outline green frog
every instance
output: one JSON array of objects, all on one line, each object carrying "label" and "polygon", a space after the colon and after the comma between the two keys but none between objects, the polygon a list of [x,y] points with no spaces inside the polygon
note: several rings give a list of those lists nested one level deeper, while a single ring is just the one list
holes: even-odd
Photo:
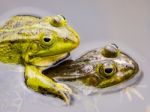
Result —
[{"label": "green frog", "polygon": [[70,101],[71,90],[67,85],[56,82],[54,79],[46,76],[42,73],[43,70],[55,64],[68,57],[70,52],[74,49],[79,45],[79,37],[77,33],[73,28],[68,25],[67,21],[64,16],[60,15],[54,16],[49,16],[42,18],[34,16],[26,15],[18,15],[11,18],[0,28],[0,61],[5,63],[9,63],[20,64],[24,66],[25,66],[25,71],[24,76],[25,78],[25,82],[27,86],[35,91],[43,93],[48,93],[53,94],[60,97],[66,101],[66,103],[69,103]]},{"label": "green frog", "polygon": [[57,67],[53,67],[42,72],[49,77],[54,77],[52,78],[58,81],[80,81],[87,86],[92,86],[98,88],[102,88],[100,89],[106,88],[119,84],[128,80],[132,78],[138,73],[139,69],[139,67],[137,63],[128,55],[120,50],[116,44],[109,44],[101,48],[94,49],[86,53],[79,58],[75,60],[68,60],[62,63],[58,66]]}]

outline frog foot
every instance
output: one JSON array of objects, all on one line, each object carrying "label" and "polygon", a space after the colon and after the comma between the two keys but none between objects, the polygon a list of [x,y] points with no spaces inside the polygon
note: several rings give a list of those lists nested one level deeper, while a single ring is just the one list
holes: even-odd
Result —
[{"label": "frog foot", "polygon": [[48,93],[58,96],[63,99],[66,103],[66,104],[70,104],[72,91],[67,85],[60,83],[58,83],[52,79],[42,74],[40,69],[34,66],[30,65],[26,65],[25,70],[25,79],[26,85],[35,91],[42,93]]},{"label": "frog foot", "polygon": [[63,98],[64,101],[68,104],[70,104],[71,99],[70,95],[72,95],[72,91],[67,85],[60,83],[56,83],[56,87],[55,91],[57,91],[55,93],[62,98]]},{"label": "frog foot", "polygon": [[38,88],[38,92],[43,93],[50,93],[59,97],[65,101],[68,106],[70,104],[72,91],[67,85],[60,83],[54,82],[56,83],[52,86],[54,87],[50,87],[50,85],[48,88],[42,87],[41,86]]}]

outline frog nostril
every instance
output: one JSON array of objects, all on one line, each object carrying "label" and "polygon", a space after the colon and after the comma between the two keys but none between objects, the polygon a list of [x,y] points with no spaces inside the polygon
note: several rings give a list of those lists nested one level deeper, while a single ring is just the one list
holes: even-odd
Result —
[{"label": "frog nostril", "polygon": [[69,40],[68,37],[65,37],[64,40],[65,41]]}]

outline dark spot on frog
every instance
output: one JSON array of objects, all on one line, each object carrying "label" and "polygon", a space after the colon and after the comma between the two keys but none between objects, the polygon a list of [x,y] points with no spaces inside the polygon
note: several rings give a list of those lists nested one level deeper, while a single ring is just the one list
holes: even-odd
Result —
[{"label": "dark spot on frog", "polygon": [[71,69],[72,67],[71,66],[67,66],[66,69]]},{"label": "dark spot on frog", "polygon": [[17,28],[17,27],[21,26],[21,25],[18,21],[13,27],[13,28]]},{"label": "dark spot on frog", "polygon": [[65,36],[64,41],[67,41],[69,39],[66,37]]},{"label": "dark spot on frog", "polygon": [[94,57],[95,60],[99,59],[97,58],[99,57]]},{"label": "dark spot on frog", "polygon": [[10,41],[11,44],[14,44],[14,41]]},{"label": "dark spot on frog", "polygon": [[10,56],[7,58],[12,59],[12,57]]}]

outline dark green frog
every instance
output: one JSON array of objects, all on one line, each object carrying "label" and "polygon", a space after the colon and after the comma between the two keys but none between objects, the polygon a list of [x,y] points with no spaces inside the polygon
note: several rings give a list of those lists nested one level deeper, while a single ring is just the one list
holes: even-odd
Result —
[{"label": "dark green frog", "polygon": [[70,81],[79,80],[83,82],[83,84],[90,86],[93,86],[97,88],[104,88],[112,86],[123,82],[128,80],[132,78],[136,75],[139,70],[139,66],[138,65],[130,56],[123,52],[119,50],[117,46],[114,44],[109,44],[111,45],[107,45],[102,48],[94,49],[86,53],[79,58],[75,60],[68,60],[56,67],[48,69],[49,70],[44,71],[44,75],[45,74],[50,77],[52,77],[56,80]]}]

